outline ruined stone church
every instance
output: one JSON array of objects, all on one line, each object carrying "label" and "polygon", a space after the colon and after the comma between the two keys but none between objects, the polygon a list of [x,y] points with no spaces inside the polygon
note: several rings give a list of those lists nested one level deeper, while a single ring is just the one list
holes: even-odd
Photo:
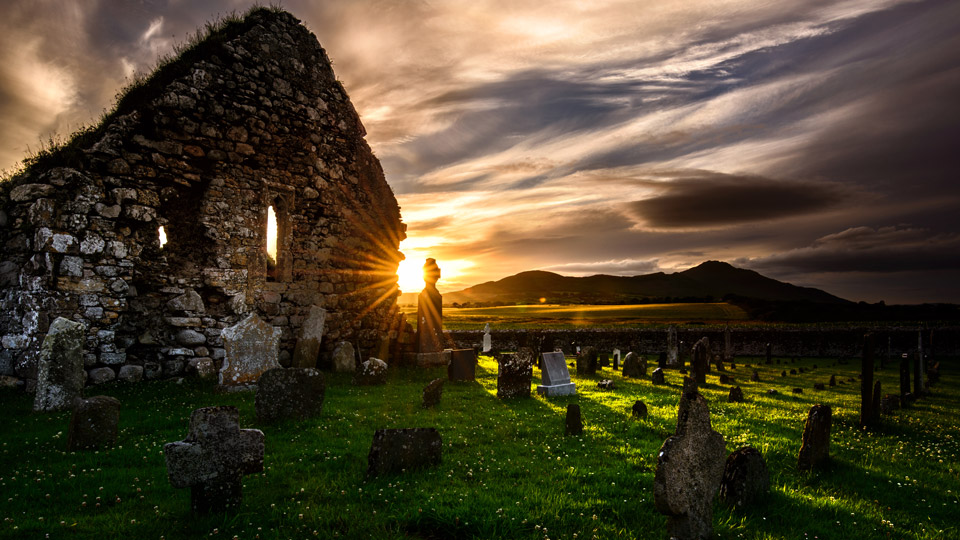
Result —
[{"label": "ruined stone church", "polygon": [[[403,321],[396,307],[398,247],[405,234],[398,206],[379,163],[364,140],[365,130],[316,37],[288,12],[261,7],[240,20],[226,22],[129,89],[100,124],[78,134],[66,145],[35,157],[20,174],[0,185],[0,337],[0,375],[14,376],[30,385],[35,380],[38,350],[51,322],[60,316],[85,324],[84,368],[142,366],[147,378],[178,376],[195,358],[210,359],[218,368],[225,354],[220,332],[252,312],[281,331],[280,364],[289,365],[300,327],[313,305],[327,309],[326,329],[319,357],[322,368],[338,339],[353,342],[368,356],[387,348]],[[267,253],[268,214],[276,219],[276,254]]]}]

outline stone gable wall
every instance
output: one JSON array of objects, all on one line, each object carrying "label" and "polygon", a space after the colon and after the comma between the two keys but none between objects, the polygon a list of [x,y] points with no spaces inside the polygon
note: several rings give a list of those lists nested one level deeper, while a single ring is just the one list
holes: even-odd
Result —
[{"label": "stone gable wall", "polygon": [[[50,323],[59,315],[87,325],[86,368],[144,365],[148,377],[179,375],[191,358],[212,358],[218,365],[225,354],[219,332],[252,310],[281,330],[281,363],[288,363],[300,326],[313,303],[328,309],[321,359],[326,358],[337,340],[348,339],[366,350],[375,350],[384,338],[394,337],[399,319],[395,305],[398,245],[405,235],[398,205],[377,160],[363,139],[364,129],[317,39],[290,14],[259,9],[248,16],[244,32],[211,46],[207,53],[133,111],[111,117],[97,140],[66,166],[33,167],[0,187],[0,290],[0,373],[35,379],[36,353]],[[267,207],[278,210],[280,255],[275,269],[268,269],[266,251]],[[161,249],[158,228],[163,225],[168,241]]]}]

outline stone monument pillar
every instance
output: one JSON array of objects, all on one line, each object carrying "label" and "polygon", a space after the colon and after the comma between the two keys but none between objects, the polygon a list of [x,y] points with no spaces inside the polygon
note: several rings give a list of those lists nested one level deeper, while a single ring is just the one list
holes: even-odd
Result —
[{"label": "stone monument pillar", "polygon": [[444,351],[444,338],[442,328],[442,296],[435,285],[442,274],[434,258],[427,258],[423,267],[425,286],[418,298],[416,349],[414,363],[419,367],[447,365],[450,360],[450,353]]}]

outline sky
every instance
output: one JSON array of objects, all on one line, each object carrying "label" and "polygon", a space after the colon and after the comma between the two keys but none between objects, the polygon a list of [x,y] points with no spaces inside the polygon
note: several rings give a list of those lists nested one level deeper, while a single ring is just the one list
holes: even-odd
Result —
[{"label": "sky", "polygon": [[[763,2],[755,0],[464,1],[286,0],[279,2],[316,34],[356,107],[408,225],[404,265],[420,268],[425,257],[435,257],[444,273],[438,288],[448,292],[534,268],[569,275],[671,273],[711,260],[720,260],[798,285],[817,287],[850,300],[893,303],[960,302],[960,2],[876,0]],[[251,1],[125,0],[5,0],[0,35],[0,166],[10,171],[27,153],[95,121],[133,74],[145,72],[209,19],[249,8]],[[404,291],[417,290],[401,278]]]}]

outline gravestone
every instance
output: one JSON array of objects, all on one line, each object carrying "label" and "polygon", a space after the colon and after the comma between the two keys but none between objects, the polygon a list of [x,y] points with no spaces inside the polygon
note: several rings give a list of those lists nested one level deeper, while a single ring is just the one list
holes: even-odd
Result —
[{"label": "gravestone", "polygon": [[730,388],[728,396],[728,402],[733,403],[742,403],[744,400],[744,396],[741,387],[738,386]]},{"label": "gravestone", "polygon": [[902,356],[900,364],[900,395],[902,396],[910,393],[911,388],[910,379],[910,372],[908,360],[908,356],[905,352]]},{"label": "gravestone", "polygon": [[676,328],[672,326],[668,327],[667,346],[667,366],[674,367],[679,366],[680,364],[677,335]]},{"label": "gravestone", "polygon": [[576,384],[571,382],[568,368],[566,364],[563,352],[543,352],[541,364],[542,366],[541,378],[542,384],[537,387],[538,394],[550,397],[576,394]]},{"label": "gravestone", "polygon": [[374,477],[385,474],[397,474],[412,470],[439,465],[442,460],[442,438],[435,428],[403,428],[401,429],[379,429],[375,431],[368,457],[367,476]]},{"label": "gravestone", "polygon": [[568,404],[566,409],[565,426],[565,435],[572,435],[577,436],[582,434],[583,428],[581,413],[580,408],[578,404]]},{"label": "gravestone", "polygon": [[444,380],[439,378],[430,382],[422,391],[422,399],[421,404],[422,408],[432,408],[439,404],[441,400]]},{"label": "gravestone", "polygon": [[883,415],[891,415],[899,406],[899,397],[894,395],[887,394],[881,398],[880,410]]},{"label": "gravestone", "polygon": [[597,383],[598,389],[605,390],[611,390],[615,389],[615,385],[613,380],[609,379],[603,379]]},{"label": "gravestone", "polygon": [[725,361],[730,361],[733,359],[732,346],[731,334],[729,325],[726,325],[724,329],[724,352],[722,360]]},{"label": "gravestone", "polygon": [[354,385],[364,386],[381,385],[386,383],[388,369],[388,365],[382,360],[375,358],[370,358],[364,362],[354,376],[353,381]]},{"label": "gravestone", "polygon": [[771,364],[772,362],[772,352],[771,345],[770,343],[766,343],[765,350],[765,364]]},{"label": "gravestone", "polygon": [[610,367],[610,363],[609,354],[605,352],[599,352],[598,355],[598,366],[601,368]]},{"label": "gravestone", "polygon": [[643,418],[647,417],[648,413],[647,408],[644,402],[637,400],[633,405],[631,410],[633,418]]},{"label": "gravestone", "polygon": [[797,394],[801,394],[803,393],[803,389],[798,387],[794,387],[792,390],[793,393]]},{"label": "gravestone", "polygon": [[229,388],[235,388],[254,384],[266,370],[282,367],[277,362],[279,341],[282,331],[262,321],[254,312],[243,320],[232,327],[224,328],[221,332],[225,350],[225,357],[218,378],[219,386]]},{"label": "gravestone", "polygon": [[716,366],[717,372],[721,372],[725,371],[725,367],[722,358],[718,355],[714,355],[714,362]]},{"label": "gravestone", "polygon": [[829,380],[828,385],[832,387],[836,386],[836,379],[835,375],[831,375],[830,379]]},{"label": "gravestone", "polygon": [[819,391],[825,390],[825,386],[824,383],[815,383],[813,388],[815,389],[813,390],[821,390]]},{"label": "gravestone", "polygon": [[499,399],[509,399],[530,396],[530,387],[532,379],[532,365],[529,361],[525,361],[512,354],[503,354],[498,358],[497,395]]},{"label": "gravestone", "polygon": [[450,359],[449,354],[444,352],[444,344],[445,340],[442,328],[442,297],[436,286],[441,274],[440,269],[434,258],[427,258],[423,267],[424,280],[425,284],[424,288],[418,297],[417,312],[416,349],[410,362],[418,367],[427,367],[444,366],[448,364]]},{"label": "gravestone", "polygon": [[622,373],[624,377],[637,378],[642,378],[646,376],[646,363],[645,358],[641,359],[642,357],[633,352],[628,352],[624,360]]},{"label": "gravestone", "polygon": [[766,463],[759,451],[749,446],[741,448],[730,454],[726,461],[719,489],[719,497],[726,503],[737,508],[742,508],[759,502],[769,493],[769,473]]},{"label": "gravestone", "polygon": [[861,408],[859,420],[860,427],[868,427],[874,424],[876,417],[873,410],[873,382],[874,368],[873,345],[874,345],[872,332],[864,335],[863,341],[861,361]]},{"label": "gravestone", "polygon": [[759,382],[760,380],[759,374],[757,370],[753,370],[750,380],[753,382]]},{"label": "gravestone", "polygon": [[73,451],[90,448],[103,448],[114,445],[117,439],[120,405],[120,401],[115,398],[106,396],[96,396],[86,399],[79,398],[75,400],[68,433],[68,451]]},{"label": "gravestone", "polygon": [[658,454],[654,483],[654,498],[656,509],[667,516],[667,537],[682,539],[695,539],[706,538],[712,535],[712,519],[713,501],[719,487],[724,468],[725,441],[722,435],[712,429],[707,401],[696,390],[696,382],[686,377],[679,404],[676,434],[664,442]]},{"label": "gravestone", "polygon": [[164,444],[164,450],[168,479],[174,488],[191,488],[191,509],[198,513],[223,512],[229,507],[239,505],[242,499],[242,476],[263,471],[264,435],[259,429],[239,429],[239,411],[231,406],[201,408],[194,410],[191,416],[188,436],[183,440]]},{"label": "gravestone", "polygon": [[709,364],[709,341],[705,336],[695,343],[692,349],[692,357],[691,367],[694,380],[701,385],[706,384],[706,375]]},{"label": "gravestone", "polygon": [[621,361],[621,352],[619,348],[615,348],[613,351],[613,370],[619,370]]},{"label": "gravestone", "polygon": [[482,352],[487,353],[491,351],[492,347],[492,338],[490,332],[490,326],[488,322],[484,328],[484,332],[482,342]]},{"label": "gravestone", "polygon": [[259,422],[270,423],[290,419],[301,420],[321,415],[325,392],[325,378],[321,372],[313,368],[274,368],[264,373],[258,381],[255,402],[256,415]]},{"label": "gravestone", "polygon": [[580,375],[593,375],[596,373],[598,366],[598,354],[595,348],[591,346],[587,346],[580,351],[576,358],[577,374]]},{"label": "gravestone", "polygon": [[719,377],[719,382],[722,384],[732,384],[735,382],[733,377],[729,376],[725,374],[721,374]]},{"label": "gravestone", "polygon": [[663,369],[659,367],[653,371],[651,378],[652,384],[657,385],[665,385],[665,378],[664,374]]},{"label": "gravestone", "polygon": [[356,353],[353,344],[345,340],[337,343],[332,354],[333,371],[340,373],[352,373],[356,372],[357,366]]},{"label": "gravestone", "polygon": [[303,322],[300,329],[293,356],[292,367],[299,368],[316,368],[322,338],[324,331],[326,315],[326,310],[321,307],[314,305],[310,307],[308,316]]},{"label": "gravestone", "polygon": [[447,370],[448,380],[453,381],[475,381],[476,377],[477,357],[474,349],[455,349],[451,351],[451,360]]},{"label": "gravestone", "polygon": [[37,375],[36,392],[33,404],[33,411],[40,412],[61,411],[72,407],[74,400],[80,397],[84,383],[83,345],[86,331],[83,324],[58,316],[51,325],[40,347]]},{"label": "gravestone", "polygon": [[798,456],[798,468],[803,471],[823,468],[829,460],[829,448],[832,413],[830,406],[819,404],[811,407],[806,420],[802,436],[802,444]]},{"label": "gravestone", "polygon": [[921,356],[923,351],[917,351],[914,357],[913,367],[914,395],[918,398],[922,396],[923,390],[923,383],[921,371],[922,360]]}]

